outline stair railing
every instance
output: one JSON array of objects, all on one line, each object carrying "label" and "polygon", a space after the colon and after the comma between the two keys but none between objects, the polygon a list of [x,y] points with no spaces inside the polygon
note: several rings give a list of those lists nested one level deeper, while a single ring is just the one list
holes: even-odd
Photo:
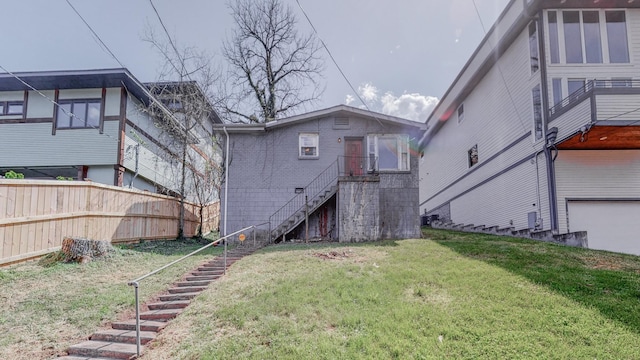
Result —
[{"label": "stair railing", "polygon": [[313,201],[317,197],[337,182],[339,171],[339,167],[338,158],[332,163],[315,178],[305,187],[303,192],[297,194],[284,205],[269,217],[269,236],[271,237],[272,233],[276,228],[284,223],[298,212],[304,209],[309,201]]},{"label": "stair railing", "polygon": [[[222,241],[253,228],[253,240],[255,246],[256,240],[256,227],[267,223],[263,224],[249,226],[218,239],[190,253],[155,270],[128,282],[127,285],[134,287],[136,315],[136,349],[137,357],[140,357],[140,318],[139,295],[139,286],[141,281],[166,269],[210,247],[218,244]],[[224,272],[226,275],[227,261],[227,245],[228,241],[224,241]]]}]

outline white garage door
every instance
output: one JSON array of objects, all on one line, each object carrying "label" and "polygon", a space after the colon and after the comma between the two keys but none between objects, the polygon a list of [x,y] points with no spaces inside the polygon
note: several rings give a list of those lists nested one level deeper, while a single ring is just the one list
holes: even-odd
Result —
[{"label": "white garage door", "polygon": [[581,231],[588,231],[588,247],[592,249],[598,249],[631,254],[640,255],[640,201],[569,201],[568,210],[570,232]]}]

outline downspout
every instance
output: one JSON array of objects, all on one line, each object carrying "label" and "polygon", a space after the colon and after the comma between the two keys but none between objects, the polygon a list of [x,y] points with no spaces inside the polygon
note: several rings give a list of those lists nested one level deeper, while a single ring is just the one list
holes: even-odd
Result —
[{"label": "downspout", "polygon": [[227,220],[228,198],[228,185],[229,163],[229,146],[230,138],[225,125],[224,125],[223,129],[225,133],[226,137],[226,141],[225,164],[225,180],[224,203],[224,222],[223,227],[224,231],[223,236],[227,236]]}]

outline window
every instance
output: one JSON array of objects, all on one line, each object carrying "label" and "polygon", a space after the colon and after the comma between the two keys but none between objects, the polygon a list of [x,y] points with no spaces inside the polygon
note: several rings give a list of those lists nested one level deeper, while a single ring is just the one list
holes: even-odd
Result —
[{"label": "window", "polygon": [[543,135],[543,124],[542,113],[541,94],[540,85],[533,88],[532,93],[533,111],[534,131],[534,135],[535,141],[542,139]]},{"label": "window", "polygon": [[478,162],[478,149],[477,144],[472,147],[472,148],[468,150],[468,167],[470,168],[477,164]]},{"label": "window", "polygon": [[552,83],[553,95],[554,105],[560,104],[561,103],[563,98],[562,93],[562,80],[559,78],[554,78],[552,79]]},{"label": "window", "polygon": [[457,113],[458,123],[461,123],[464,119],[464,106],[462,103],[457,109]]},{"label": "window", "polygon": [[607,34],[608,46],[610,62],[613,63],[630,63],[629,56],[625,11],[606,11],[605,13]]},{"label": "window", "polygon": [[384,171],[406,171],[410,170],[409,142],[408,136],[398,135],[368,135],[368,169]]},{"label": "window", "polygon": [[580,27],[579,11],[563,11],[564,35],[565,45],[566,63],[583,63],[582,48],[582,39]]},{"label": "window", "polygon": [[318,158],[319,155],[318,150],[319,135],[316,133],[300,133],[299,136],[299,158]]},{"label": "window", "polygon": [[[605,10],[572,10],[568,11],[561,11],[559,16],[557,11],[547,11],[550,60],[552,64],[557,64],[562,62],[570,64],[578,64],[585,63],[589,64],[610,63],[630,63],[626,19],[626,14],[624,10],[609,11]],[[559,50],[564,45],[563,53]]]},{"label": "window", "polygon": [[58,102],[58,107],[56,119],[56,128],[98,128],[100,123],[100,116],[101,110],[100,108],[101,100],[73,100],[65,101],[63,100]]},{"label": "window", "polygon": [[24,102],[22,101],[0,101],[0,115],[22,115],[24,110]]},{"label": "window", "polygon": [[583,94],[584,94],[585,88],[585,79],[569,79],[568,82],[568,90],[569,96],[573,97],[571,98],[576,98]]},{"label": "window", "polygon": [[549,31],[550,49],[550,53],[551,63],[560,63],[559,48],[558,32],[557,13],[554,11],[550,11],[548,14]]},{"label": "window", "polygon": [[538,38],[537,31],[536,22],[531,22],[529,25],[529,37],[530,59],[531,73],[533,74],[539,70],[539,59]]},{"label": "window", "polygon": [[598,11],[585,11],[582,13],[583,17],[583,26],[585,42],[586,62],[589,63],[602,63],[603,61],[600,30],[599,13]]}]

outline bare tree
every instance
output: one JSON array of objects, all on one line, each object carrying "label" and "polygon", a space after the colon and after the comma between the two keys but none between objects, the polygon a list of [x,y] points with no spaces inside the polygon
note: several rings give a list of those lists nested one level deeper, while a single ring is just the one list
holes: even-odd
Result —
[{"label": "bare tree", "polygon": [[319,52],[321,48],[313,34],[301,35],[296,29],[297,21],[290,7],[282,4],[281,0],[240,0],[231,2],[230,6],[236,27],[231,36],[223,45],[223,54],[229,64],[228,81],[224,83],[227,87],[223,90],[229,97],[224,108],[227,116],[245,122],[266,122],[274,120],[317,100],[322,92],[320,82],[323,65]]},{"label": "bare tree", "polygon": [[202,236],[203,210],[218,194],[222,168],[217,163],[220,159],[220,148],[211,126],[217,116],[214,107],[214,99],[221,100],[222,96],[214,96],[213,90],[219,79],[219,71],[213,68],[210,57],[196,48],[188,47],[179,49],[173,39],[161,40],[151,30],[147,29],[143,40],[151,44],[162,56],[164,63],[157,82],[148,84],[150,92],[160,102],[151,102],[144,110],[154,118],[157,127],[162,131],[164,143],[169,150],[165,160],[175,165],[177,184],[176,192],[180,198],[180,216],[178,232],[178,238],[184,237],[185,198],[198,202],[201,221],[197,236]]}]

